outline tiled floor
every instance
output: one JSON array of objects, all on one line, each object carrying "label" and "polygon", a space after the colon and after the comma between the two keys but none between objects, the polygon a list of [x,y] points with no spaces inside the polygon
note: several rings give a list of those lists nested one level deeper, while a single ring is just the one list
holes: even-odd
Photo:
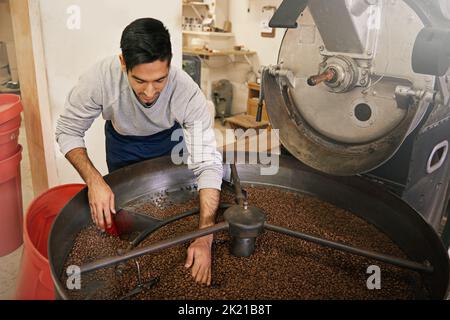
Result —
[{"label": "tiled floor", "polygon": [[[21,247],[9,255],[4,257],[0,257],[0,300],[5,300],[14,299],[15,293],[16,282],[19,271],[22,252],[22,247]],[[23,147],[21,167],[22,193],[23,207],[25,212],[34,197],[31,176],[28,149],[26,142],[25,128],[22,120],[22,126],[20,132],[19,142]]]}]

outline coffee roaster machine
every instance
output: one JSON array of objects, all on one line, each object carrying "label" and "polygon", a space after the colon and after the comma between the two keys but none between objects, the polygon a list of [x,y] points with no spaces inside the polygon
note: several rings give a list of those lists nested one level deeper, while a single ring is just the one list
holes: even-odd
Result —
[{"label": "coffee roaster machine", "polygon": [[435,229],[441,228],[442,219],[448,202],[450,172],[449,163],[450,113],[449,101],[450,79],[450,1],[284,1],[272,22],[273,27],[289,28],[282,42],[277,65],[266,68],[264,73],[265,95],[272,124],[281,131],[282,144],[299,160],[320,171],[335,175],[349,175],[364,174],[392,189],[424,216]]},{"label": "coffee roaster machine", "polygon": [[[277,232],[355,254],[362,255],[420,272],[431,299],[447,298],[449,285],[448,237],[450,162],[449,158],[450,122],[450,1],[392,0],[284,0],[270,22],[270,27],[287,29],[280,48],[277,65],[263,67],[260,106],[265,101],[272,126],[279,131],[280,140],[289,155],[281,155],[279,173],[273,177],[260,175],[261,165],[245,164],[228,165],[223,185],[234,189],[237,203],[225,211],[225,222],[215,226],[141,249],[130,248],[128,252],[83,266],[81,272],[90,272],[175,245],[205,234],[228,230],[232,236],[231,253],[238,256],[252,255],[256,238],[264,231]],[[313,195],[349,211],[371,223],[391,238],[410,259],[404,260],[312,238],[297,231],[267,224],[261,210],[247,205],[242,188],[249,184],[279,187]],[[196,182],[188,168],[171,165],[167,158],[144,162],[115,172],[105,178],[115,193],[118,207],[147,194],[164,194],[176,199]],[[54,223],[49,240],[49,260],[57,294],[62,298],[69,298],[69,291],[61,280],[65,262],[77,233],[91,222],[86,189],[64,208]],[[165,223],[154,221],[154,230]]]}]

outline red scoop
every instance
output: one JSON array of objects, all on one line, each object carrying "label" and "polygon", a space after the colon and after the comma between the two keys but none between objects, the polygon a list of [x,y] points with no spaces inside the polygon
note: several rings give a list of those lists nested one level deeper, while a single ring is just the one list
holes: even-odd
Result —
[{"label": "red scoop", "polygon": [[107,227],[105,231],[109,234],[116,237],[119,237],[119,233],[116,225],[114,216],[112,216],[112,220],[111,227],[108,228]]}]

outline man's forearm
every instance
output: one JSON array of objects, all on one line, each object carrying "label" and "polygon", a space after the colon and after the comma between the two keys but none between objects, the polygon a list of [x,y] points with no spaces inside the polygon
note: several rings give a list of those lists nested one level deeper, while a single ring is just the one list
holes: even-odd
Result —
[{"label": "man's forearm", "polygon": [[199,227],[200,229],[209,227],[215,224],[215,220],[216,212],[218,208],[220,199],[220,191],[215,189],[201,189],[200,192],[200,216]]},{"label": "man's forearm", "polygon": [[88,156],[87,152],[85,148],[76,148],[67,153],[66,157],[69,161],[75,168],[88,186],[93,183],[102,179],[103,179],[101,175],[98,171],[94,166]]}]

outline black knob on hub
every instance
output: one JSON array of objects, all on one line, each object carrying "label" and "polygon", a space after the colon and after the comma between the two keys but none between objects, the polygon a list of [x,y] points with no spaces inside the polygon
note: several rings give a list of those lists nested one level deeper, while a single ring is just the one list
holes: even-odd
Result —
[{"label": "black knob on hub", "polygon": [[243,207],[237,205],[232,207],[231,207],[225,211],[224,216],[225,220],[229,223],[229,231],[232,238],[231,253],[236,256],[243,257],[249,257],[254,251],[256,237],[264,232],[265,214],[261,209],[244,205]]}]

